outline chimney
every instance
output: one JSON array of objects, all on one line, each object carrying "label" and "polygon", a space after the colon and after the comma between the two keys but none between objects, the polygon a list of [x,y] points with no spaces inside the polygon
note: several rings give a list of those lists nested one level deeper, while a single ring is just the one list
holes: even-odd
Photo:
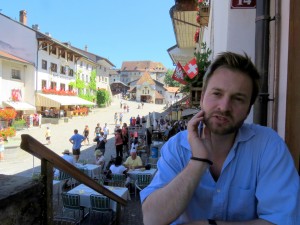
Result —
[{"label": "chimney", "polygon": [[19,22],[23,24],[23,25],[27,25],[27,14],[26,10],[21,10],[19,14]]},{"label": "chimney", "polygon": [[38,24],[34,24],[33,26],[32,24],[32,29],[37,30],[35,31],[39,31],[39,25]]},{"label": "chimney", "polygon": [[88,52],[88,47],[89,46],[85,45],[85,51]]},{"label": "chimney", "polygon": [[49,36],[50,38],[51,36],[51,34],[49,32],[45,32],[45,35]]}]

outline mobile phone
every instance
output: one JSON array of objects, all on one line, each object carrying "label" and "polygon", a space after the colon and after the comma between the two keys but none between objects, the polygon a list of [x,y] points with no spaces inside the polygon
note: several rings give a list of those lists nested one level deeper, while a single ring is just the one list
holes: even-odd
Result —
[{"label": "mobile phone", "polygon": [[201,138],[203,130],[203,121],[200,121],[200,122],[198,126],[198,136]]}]

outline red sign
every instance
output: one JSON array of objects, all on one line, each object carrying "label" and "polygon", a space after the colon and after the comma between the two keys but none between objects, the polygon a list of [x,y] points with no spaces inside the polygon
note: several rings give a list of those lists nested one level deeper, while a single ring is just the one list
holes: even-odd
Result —
[{"label": "red sign", "polygon": [[21,101],[22,99],[22,94],[20,89],[12,89],[11,92],[11,97],[12,101]]},{"label": "red sign", "polygon": [[234,9],[247,9],[256,8],[256,0],[231,0],[231,8]]}]

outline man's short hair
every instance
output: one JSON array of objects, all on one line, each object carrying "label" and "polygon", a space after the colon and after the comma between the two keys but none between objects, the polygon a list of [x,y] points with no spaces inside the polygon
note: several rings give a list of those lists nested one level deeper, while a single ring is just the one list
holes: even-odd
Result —
[{"label": "man's short hair", "polygon": [[207,70],[204,77],[203,86],[203,93],[204,93],[207,87],[209,80],[215,71],[219,68],[226,68],[230,70],[237,71],[241,72],[247,75],[252,81],[252,94],[250,102],[250,108],[252,104],[253,105],[258,95],[259,91],[259,82],[260,76],[255,66],[252,62],[249,56],[245,53],[242,55],[236,53],[230,52],[224,52],[219,54],[211,64]]},{"label": "man's short hair", "polygon": [[75,128],[74,133],[77,134],[78,132],[77,128],[76,130]]}]

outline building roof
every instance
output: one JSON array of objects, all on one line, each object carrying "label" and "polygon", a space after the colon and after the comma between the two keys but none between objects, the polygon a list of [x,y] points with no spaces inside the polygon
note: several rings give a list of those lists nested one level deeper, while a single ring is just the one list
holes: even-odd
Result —
[{"label": "building roof", "polygon": [[138,80],[136,84],[139,85],[143,85],[141,84],[148,83],[150,85],[154,85],[156,84],[154,80],[152,78],[148,72],[145,72]]},{"label": "building roof", "polygon": [[119,71],[121,70],[118,69],[110,69],[109,72],[110,75],[114,76],[115,75],[119,75]]},{"label": "building roof", "polygon": [[116,66],[107,59],[103,57],[97,55],[93,53],[89,52],[85,50],[80,49],[73,46],[71,47],[73,48],[85,55],[91,60],[95,62],[99,62],[97,61],[101,60],[105,61],[113,67],[114,67]]},{"label": "building roof", "polygon": [[171,93],[175,93],[179,91],[179,87],[165,87],[166,90]]},{"label": "building roof", "polygon": [[158,62],[146,61],[124,61],[122,64],[121,71],[141,71],[158,72],[166,72],[167,70],[162,63]]},{"label": "building roof", "polygon": [[34,63],[32,63],[23,59],[8,53],[4,51],[1,51],[0,49],[0,58],[4,58],[5,59],[14,61],[28,64],[34,65]]},{"label": "building roof", "polygon": [[164,97],[157,91],[155,91],[155,99],[164,99]]},{"label": "building roof", "polygon": [[114,82],[113,82],[109,85],[117,84],[121,84],[127,87],[130,87],[128,85],[120,81],[116,81]]},{"label": "building roof", "polygon": [[127,91],[131,93],[136,93],[137,89],[136,87],[132,87]]}]

